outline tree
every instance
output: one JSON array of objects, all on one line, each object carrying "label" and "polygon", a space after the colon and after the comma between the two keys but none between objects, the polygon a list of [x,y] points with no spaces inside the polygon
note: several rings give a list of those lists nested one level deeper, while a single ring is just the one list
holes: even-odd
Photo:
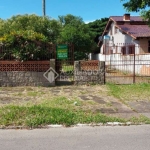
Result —
[{"label": "tree", "polygon": [[99,38],[98,40],[99,36],[101,36],[104,30],[106,25],[109,18],[102,18],[98,20],[96,20],[87,24],[89,26],[90,30],[93,34],[94,35],[93,39],[97,44],[99,40]]},{"label": "tree", "polygon": [[5,22],[4,20],[0,19],[0,35],[1,37],[4,33],[4,30],[3,30]]},{"label": "tree", "polygon": [[47,56],[48,51],[48,47],[45,45],[49,45],[53,43],[57,43],[57,40],[60,34],[61,28],[61,24],[56,20],[52,20],[47,17],[42,17],[34,15],[17,15],[17,16],[10,17],[12,18],[5,20],[7,21],[0,20],[0,43],[6,47],[8,51],[7,50],[7,55],[4,55],[0,57],[2,59],[6,59],[10,57],[7,57],[11,54],[12,59],[15,59],[23,61],[26,60],[35,60],[48,59],[48,54]]},{"label": "tree", "polygon": [[[123,5],[126,10],[130,12],[140,12],[142,17],[143,17],[143,19],[148,21],[148,22],[150,26],[150,10],[146,9],[150,6],[150,0],[129,0],[129,1],[124,3]],[[124,1],[126,0],[122,0],[120,1]]]},{"label": "tree", "polygon": [[[29,15],[25,14],[27,15],[20,15],[14,16],[9,19],[5,20],[7,21],[2,21],[3,26],[0,26],[0,34],[2,37],[4,33],[7,34],[8,34],[14,31],[18,30],[22,30],[26,31],[27,30],[31,30],[38,33],[42,34],[47,37],[48,41],[52,43],[56,43],[57,41],[57,39],[60,33],[61,28],[61,24],[56,20],[52,19],[52,21],[49,17],[45,17],[43,20],[43,17],[38,16],[33,14],[34,15]],[[0,22],[1,24],[1,20]]]},{"label": "tree", "polygon": [[62,26],[62,30],[60,36],[60,42],[63,43],[73,43],[74,45],[75,58],[76,60],[81,59],[87,58],[87,56],[92,50],[93,45],[96,46],[92,38],[92,34],[89,29],[89,28],[83,21],[81,17],[74,16],[70,14],[69,14],[65,16],[59,16],[59,21],[61,22]]},{"label": "tree", "polygon": [[70,15],[72,14],[68,14],[65,16],[58,16],[58,18],[60,22],[63,26],[65,26],[69,24],[71,25],[72,24],[74,26],[81,24],[84,24],[84,22],[82,18],[78,16]]},{"label": "tree", "polygon": [[[51,19],[45,15],[44,19],[42,16],[33,15],[35,14],[31,15],[25,14],[27,15],[20,15],[14,16],[9,19],[5,20],[0,19],[0,43],[4,44],[10,47],[13,47],[12,51],[16,57],[20,60],[26,60],[31,58],[31,55],[33,59],[40,58],[39,56],[43,56],[44,53],[46,56],[46,51],[45,47],[43,48],[44,43],[45,44],[53,44],[66,43],[70,44],[70,43],[74,44],[75,57],[76,61],[78,59],[83,59],[87,57],[88,53],[94,52],[97,47],[97,43],[98,42],[94,41],[95,37],[100,35],[104,29],[104,27],[106,23],[106,19],[104,19],[98,20],[92,23],[86,24],[84,22],[82,18],[80,17],[69,14],[65,16],[59,16],[58,20]],[[99,48],[98,51],[99,53]]]},{"label": "tree", "polygon": [[[99,38],[102,34],[104,30],[108,20],[108,18],[102,18],[98,20],[96,20],[94,21],[87,24],[87,25],[89,28],[89,32],[91,32],[92,37],[91,35],[92,40],[95,42],[96,46],[99,41]],[[100,52],[99,47],[95,46],[93,46],[92,51],[94,53],[99,53]]]}]

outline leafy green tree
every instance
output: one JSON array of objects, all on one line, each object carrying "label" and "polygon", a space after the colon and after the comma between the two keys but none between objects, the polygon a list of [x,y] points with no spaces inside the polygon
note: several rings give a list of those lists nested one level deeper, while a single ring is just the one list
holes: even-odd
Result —
[{"label": "leafy green tree", "polygon": [[25,14],[27,15],[20,15],[14,16],[7,20],[5,22],[2,28],[0,28],[0,33],[6,34],[7,33],[9,34],[10,32],[18,30],[31,30],[38,33],[42,34],[47,37],[48,41],[54,43],[56,43],[56,40],[59,35],[61,28],[61,24],[56,20],[51,20],[50,18],[46,17],[42,17],[34,15],[29,15]]},{"label": "leafy green tree", "polygon": [[[99,38],[102,34],[104,30],[108,20],[108,18],[101,18],[103,19],[96,20],[87,24],[87,25],[89,29],[89,33],[90,31],[92,36],[91,35],[92,40],[95,42],[96,46],[99,41]],[[95,53],[99,53],[100,49],[99,51],[99,47],[95,46],[92,47],[92,52]]]},{"label": "leafy green tree", "polygon": [[104,27],[106,24],[107,19],[106,18],[99,20],[97,20],[91,23],[87,24],[86,25],[81,17],[80,17],[69,14],[65,16],[60,16],[59,15],[58,20],[51,19],[48,17],[37,16],[33,14],[34,15],[30,15],[26,14],[27,15],[20,15],[14,16],[9,19],[5,20],[0,19],[0,41],[4,44],[9,47],[13,47],[11,49],[13,53],[13,57],[17,57],[18,60],[41,59],[41,58],[45,53],[43,48],[44,44],[49,44],[66,43],[70,44],[70,43],[74,44],[75,55],[75,59],[82,59],[87,58],[88,53],[95,51],[97,47],[97,39],[104,29]]},{"label": "leafy green tree", "polygon": [[64,26],[69,25],[67,24],[75,26],[80,24],[84,24],[84,22],[82,18],[78,16],[70,15],[72,14],[68,14],[65,16],[58,16],[59,22]]},{"label": "leafy green tree", "polygon": [[[56,20],[52,20],[47,17],[41,17],[34,15],[16,15],[18,16],[14,16],[6,21],[0,20],[0,42],[7,47],[8,51],[7,52],[8,56],[11,53],[11,58],[23,61],[26,60],[36,60],[43,59],[47,57],[47,51],[45,46],[52,43],[57,43],[57,38],[59,37],[61,29],[61,24]],[[8,57],[4,55],[0,58],[5,59]]]},{"label": "leafy green tree", "polygon": [[75,59],[86,59],[88,54],[93,51],[92,50],[93,45],[95,45],[96,46],[92,38],[92,32],[89,31],[89,27],[83,22],[82,18],[75,16],[68,14],[70,15],[63,16],[59,16],[59,20],[61,23],[63,28],[62,29],[60,38],[60,42],[63,43],[73,43],[74,45]]},{"label": "leafy green tree", "polygon": [[68,43],[72,43],[74,44],[75,52],[75,58],[76,60],[79,59],[87,58],[88,53],[90,53],[92,49],[92,47],[94,43],[91,37],[91,35],[89,31],[89,28],[83,24],[77,27],[70,25],[66,25],[63,29],[61,33],[61,35],[62,43],[66,42]]},{"label": "leafy green tree", "polygon": [[0,36],[1,36],[6,32],[3,30],[5,23],[5,21],[1,19],[0,20]]},{"label": "leafy green tree", "polygon": [[20,30],[18,31],[14,31],[8,34],[6,34],[2,37],[0,39],[1,42],[5,45],[6,49],[4,54],[0,55],[0,58],[3,59],[7,59],[9,58],[22,61],[29,60],[36,60],[47,59],[48,51],[46,47],[45,49],[45,45],[47,42],[47,38],[42,34],[35,32],[31,30],[27,30],[23,31],[24,30]]},{"label": "leafy green tree", "polygon": [[[148,10],[148,8],[150,5],[150,0],[128,0],[128,2],[125,2],[123,5],[126,10],[130,12],[140,12],[142,17],[143,17],[143,19],[148,21],[148,22],[150,26],[150,10]],[[120,1],[124,1],[126,0],[122,0]]]},{"label": "leafy green tree", "polygon": [[96,20],[87,24],[89,27],[91,32],[92,32],[94,36],[94,40],[97,44],[99,40],[99,38],[98,40],[99,36],[101,36],[104,30],[108,20],[108,18],[101,18],[103,19]]}]

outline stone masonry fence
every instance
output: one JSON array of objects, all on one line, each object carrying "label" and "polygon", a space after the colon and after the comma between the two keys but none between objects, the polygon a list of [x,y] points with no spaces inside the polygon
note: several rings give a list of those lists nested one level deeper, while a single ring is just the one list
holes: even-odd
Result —
[{"label": "stone masonry fence", "polygon": [[[0,86],[55,86],[55,80],[52,82],[50,82],[43,76],[45,72],[50,69],[50,71],[54,71],[55,72],[56,61],[55,59],[51,59],[50,61],[36,62],[33,61],[29,62],[25,62],[5,61],[0,61]],[[96,61],[75,61],[74,64],[74,69],[73,73],[74,79],[74,84],[85,84],[89,83],[100,84],[104,84],[105,82],[105,64],[104,62]],[[45,74],[47,76],[48,72],[47,74]]]},{"label": "stone masonry fence", "polygon": [[75,61],[74,66],[74,80],[75,84],[85,84],[89,83],[96,84],[104,84],[105,82],[105,62],[101,62],[96,60],[91,60],[93,61]]}]

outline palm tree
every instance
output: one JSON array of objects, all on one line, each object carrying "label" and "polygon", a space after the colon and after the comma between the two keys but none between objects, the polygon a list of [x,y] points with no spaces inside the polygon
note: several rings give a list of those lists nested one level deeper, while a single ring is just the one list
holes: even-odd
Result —
[{"label": "palm tree", "polygon": [[46,10],[45,5],[45,0],[42,0],[42,4],[43,8],[42,6],[43,10],[43,17],[47,16],[46,15],[46,11],[45,8]]}]

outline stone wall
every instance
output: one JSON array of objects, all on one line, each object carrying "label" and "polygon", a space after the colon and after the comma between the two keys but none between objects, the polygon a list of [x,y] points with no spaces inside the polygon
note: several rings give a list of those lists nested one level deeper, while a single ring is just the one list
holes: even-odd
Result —
[{"label": "stone wall", "polygon": [[105,62],[95,61],[75,61],[74,66],[74,80],[75,84],[85,84],[89,83],[94,84],[104,84],[105,82]]},{"label": "stone wall", "polygon": [[[44,72],[45,71],[12,71],[6,70],[0,71],[0,86],[55,86],[55,79],[52,83],[50,78],[50,80],[49,81],[48,73],[51,72],[55,73],[55,60],[53,59],[51,60],[50,61],[50,67],[48,70]],[[75,61],[74,64],[74,83],[77,84],[85,84],[89,83],[100,84],[104,84],[105,82],[105,64],[104,62],[96,61]],[[7,69],[7,68],[8,67],[4,68]],[[47,79],[45,77],[46,75]],[[1,65],[3,66],[2,63]],[[4,65],[6,65],[5,63]]]},{"label": "stone wall", "polygon": [[0,86],[49,86],[50,84],[44,77],[44,75],[43,77],[44,72],[39,72],[23,71],[2,71],[4,72],[0,72]]},{"label": "stone wall", "polygon": [[[55,70],[55,61],[56,60],[52,59],[51,60],[47,62],[48,61],[44,62],[44,61],[40,63],[40,61],[36,62],[24,62],[23,65],[19,62],[14,62],[12,66],[11,64],[12,62],[10,61],[0,62],[1,67],[2,67],[0,71],[0,86],[55,86],[55,79],[53,82],[49,82],[44,76],[44,73],[47,72],[48,74],[47,70],[51,71]],[[18,69],[19,68],[19,71],[14,71]],[[18,68],[17,66],[18,64],[19,66]],[[23,70],[24,68],[24,71],[20,71]],[[22,66],[25,65],[27,66]]]}]

